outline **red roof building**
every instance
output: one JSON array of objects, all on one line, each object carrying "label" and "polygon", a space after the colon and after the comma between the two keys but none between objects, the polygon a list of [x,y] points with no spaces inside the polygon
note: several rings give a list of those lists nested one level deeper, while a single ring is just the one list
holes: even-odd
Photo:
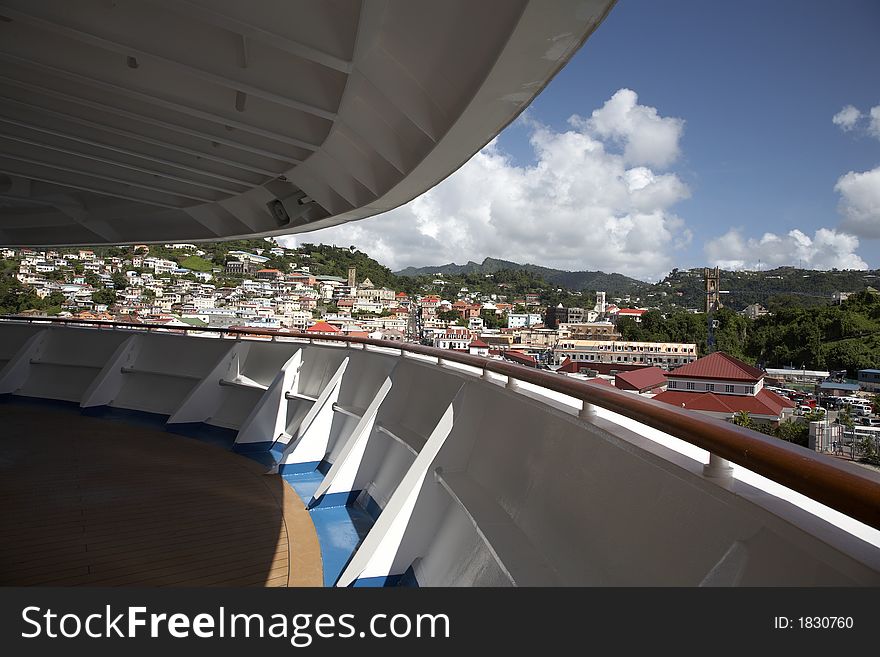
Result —
[{"label": "red roof building", "polygon": [[644,393],[661,388],[667,385],[666,372],[658,367],[646,367],[630,371],[620,372],[615,375],[615,387],[622,390],[634,391],[640,393]]},{"label": "red roof building", "polygon": [[657,395],[654,399],[679,407],[698,411],[721,418],[729,418],[741,411],[747,412],[754,418],[776,423],[781,420],[785,410],[795,407],[794,402],[763,388],[765,372],[722,352],[716,352],[667,373],[667,390]]},{"label": "red roof building", "polygon": [[286,276],[286,280],[291,282],[304,284],[310,286],[316,285],[316,280],[314,276],[308,273],[300,272],[295,272]]},{"label": "red roof building", "polygon": [[644,309],[628,309],[620,309],[617,314],[618,318],[623,318],[628,317],[633,319],[637,322],[641,322],[641,317],[648,311]]},{"label": "red roof building", "polygon": [[338,328],[324,321],[319,321],[305,330],[307,332],[313,333],[334,334],[340,331]]},{"label": "red roof building", "polygon": [[478,338],[474,338],[469,344],[468,349],[469,353],[473,355],[488,356],[489,354],[489,345]]},{"label": "red roof building", "polygon": [[615,363],[588,362],[572,360],[570,357],[566,357],[555,371],[567,373],[585,373],[590,370],[594,371],[602,375],[616,375],[620,372],[629,371],[634,371],[649,368],[646,365]]},{"label": "red roof building", "polygon": [[795,407],[794,402],[763,388],[756,396],[740,395],[724,395],[711,392],[692,392],[666,391],[654,397],[654,399],[680,407],[712,414],[719,414],[724,417],[729,417],[740,411],[745,411],[754,417],[762,417],[766,419],[777,419],[781,416],[784,409]]},{"label": "red roof building", "polygon": [[525,365],[531,367],[536,367],[537,363],[534,357],[519,351],[507,350],[502,354],[505,359],[512,361],[518,364]]},{"label": "red roof building", "polygon": [[708,379],[751,382],[756,383],[766,375],[763,371],[747,364],[723,352],[714,352],[695,361],[675,369],[667,374],[668,378],[687,379]]}]

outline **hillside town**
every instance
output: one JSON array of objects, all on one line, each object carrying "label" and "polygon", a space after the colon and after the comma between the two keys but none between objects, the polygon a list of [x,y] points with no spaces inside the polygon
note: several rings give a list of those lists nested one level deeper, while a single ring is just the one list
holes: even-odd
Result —
[{"label": "hillside town", "polygon": [[[391,340],[421,342],[444,348],[498,356],[509,352],[535,364],[559,365],[568,360],[602,364],[657,364],[665,367],[687,363],[696,358],[696,345],[673,344],[655,345],[621,342],[615,326],[618,319],[631,318],[637,322],[646,309],[619,307],[627,298],[606,302],[605,292],[597,292],[594,308],[543,307],[540,293],[517,295],[472,293],[463,286],[452,300],[432,293],[412,294],[377,285],[350,266],[347,277],[313,273],[302,255],[274,244],[262,249],[227,251],[223,262],[193,270],[185,266],[188,260],[211,262],[204,250],[193,244],[166,244],[159,250],[172,256],[152,255],[150,246],[119,247],[117,254],[101,255],[90,249],[62,250],[2,249],[0,258],[14,266],[14,278],[43,302],[42,307],[20,310],[21,316],[47,314],[76,319],[114,321],[196,329],[200,327],[319,332]],[[268,266],[272,258],[295,257],[305,261],[284,270]]]},{"label": "hillside town", "polygon": [[[840,399],[849,399],[850,425],[880,423],[867,396],[879,387],[877,369],[859,370],[855,383],[836,372],[788,368],[762,370],[720,350],[702,354],[698,343],[626,338],[642,334],[641,322],[652,309],[633,306],[630,296],[608,299],[605,291],[595,291],[591,307],[551,305],[535,290],[510,295],[504,283],[490,292],[471,291],[463,286],[450,298],[433,292],[413,293],[378,285],[349,265],[346,277],[314,273],[305,252],[265,241],[265,247],[226,250],[220,258],[195,244],[140,245],[110,249],[2,249],[0,257],[23,289],[41,301],[17,314],[28,316],[50,314],[73,319],[154,325],[198,334],[199,329],[259,330],[281,335],[296,332],[414,342],[543,369],[642,395],[770,433],[783,431],[796,418],[816,419],[820,411],[836,417]],[[752,321],[769,313],[759,304],[750,304],[738,314]],[[450,283],[438,272],[433,288],[448,291]],[[802,422],[793,441],[807,443],[806,424]],[[841,294],[834,301],[841,304],[847,295]]]}]

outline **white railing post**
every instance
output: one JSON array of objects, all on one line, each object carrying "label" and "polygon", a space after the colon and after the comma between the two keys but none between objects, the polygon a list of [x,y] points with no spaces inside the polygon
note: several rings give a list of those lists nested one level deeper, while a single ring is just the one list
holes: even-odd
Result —
[{"label": "white railing post", "polygon": [[732,480],[733,473],[733,469],[728,460],[722,458],[714,453],[710,453],[710,458],[709,463],[705,464],[703,470],[703,475],[706,477],[721,480],[727,482]]},{"label": "white railing post", "polygon": [[597,418],[597,414],[596,407],[592,404],[583,400],[582,406],[577,416],[582,420],[589,422],[591,422]]},{"label": "white railing post", "polygon": [[506,382],[505,388],[512,390],[517,390],[519,387],[519,382],[512,376],[508,374]]}]

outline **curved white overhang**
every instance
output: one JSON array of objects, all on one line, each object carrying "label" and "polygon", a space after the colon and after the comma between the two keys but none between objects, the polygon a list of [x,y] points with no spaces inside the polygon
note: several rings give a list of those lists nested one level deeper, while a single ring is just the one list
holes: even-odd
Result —
[{"label": "curved white overhang", "polygon": [[457,169],[524,109],[589,36],[614,4],[613,0],[371,1],[214,0],[82,1],[72,5],[64,0],[1,0],[0,19],[0,243],[8,245],[59,245],[213,240],[311,231],[387,211],[418,196]]}]

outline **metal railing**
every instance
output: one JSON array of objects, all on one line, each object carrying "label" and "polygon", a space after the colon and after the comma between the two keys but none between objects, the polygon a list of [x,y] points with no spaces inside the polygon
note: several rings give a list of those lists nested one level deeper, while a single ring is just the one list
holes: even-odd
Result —
[{"label": "metal railing", "polygon": [[362,348],[371,346],[399,352],[401,356],[412,354],[435,358],[439,367],[452,362],[478,369],[485,380],[491,373],[505,377],[507,388],[516,388],[519,382],[526,382],[579,400],[582,405],[579,416],[587,420],[594,415],[594,407],[603,408],[692,444],[709,452],[716,470],[723,470],[728,460],[875,528],[880,530],[880,477],[868,470],[717,419],[608,387],[598,386],[573,378],[504,361],[416,344],[357,337],[240,327],[230,328],[177,326],[39,317],[0,316],[0,320],[41,324],[80,326],[102,329],[209,334],[238,339],[257,338],[284,338],[314,344],[341,343]]}]

